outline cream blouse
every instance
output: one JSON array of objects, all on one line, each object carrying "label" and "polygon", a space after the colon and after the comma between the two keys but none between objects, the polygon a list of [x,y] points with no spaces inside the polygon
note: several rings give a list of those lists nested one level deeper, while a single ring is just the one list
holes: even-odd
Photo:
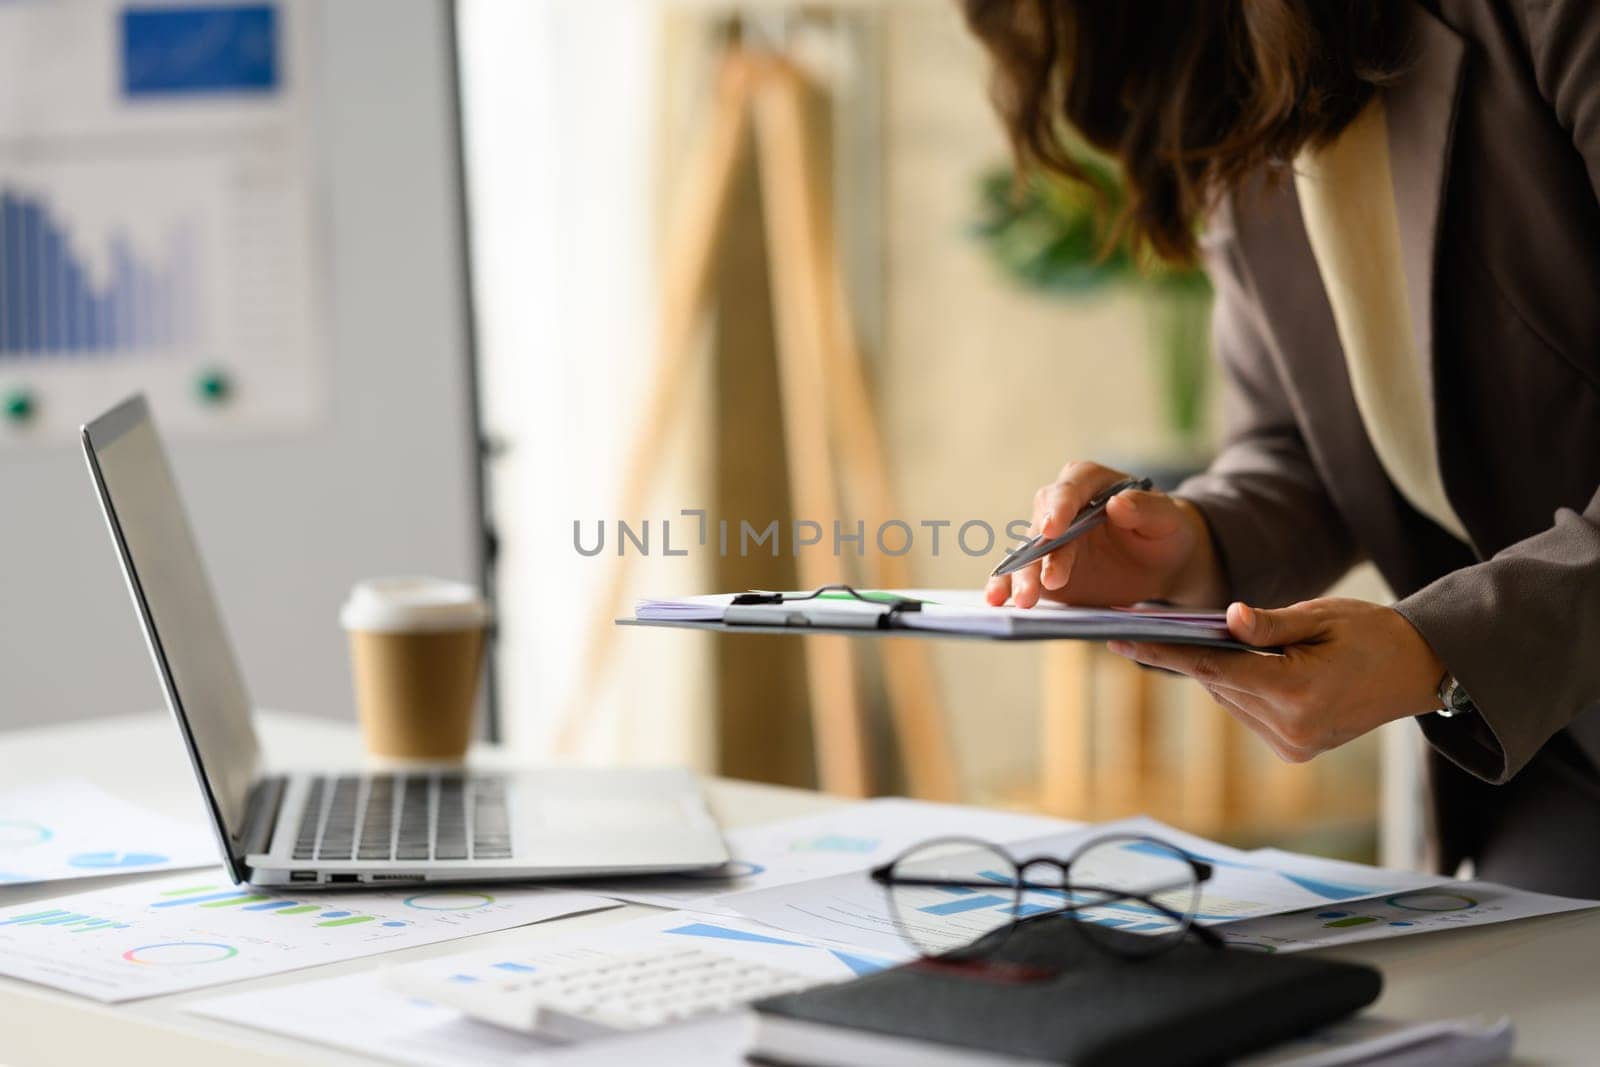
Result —
[{"label": "cream blouse", "polygon": [[1389,478],[1415,508],[1462,541],[1469,539],[1445,492],[1439,466],[1427,356],[1417,350],[1412,329],[1389,156],[1385,113],[1381,100],[1374,100],[1333,143],[1319,150],[1307,150],[1296,160],[1295,181],[1303,219],[1331,307],[1364,427]]}]

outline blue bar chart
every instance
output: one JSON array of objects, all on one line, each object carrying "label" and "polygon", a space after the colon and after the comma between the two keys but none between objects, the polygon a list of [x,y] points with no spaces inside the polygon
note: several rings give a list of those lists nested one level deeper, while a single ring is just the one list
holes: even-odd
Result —
[{"label": "blue bar chart", "polygon": [[160,249],[136,248],[125,232],[113,231],[93,258],[45,197],[23,189],[0,187],[0,360],[95,357],[182,349],[194,343],[197,271],[193,232],[180,223],[171,227]]}]

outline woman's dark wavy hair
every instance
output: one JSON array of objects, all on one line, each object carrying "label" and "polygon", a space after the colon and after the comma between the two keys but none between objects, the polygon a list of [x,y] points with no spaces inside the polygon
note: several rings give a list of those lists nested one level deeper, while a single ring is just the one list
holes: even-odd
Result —
[{"label": "woman's dark wavy hair", "polygon": [[967,22],[995,61],[992,94],[1022,169],[1037,168],[1082,181],[1070,151],[1071,132],[1121,162],[1129,189],[1128,206],[1119,222],[1166,260],[1191,261],[1196,253],[1196,227],[1216,197],[1255,171],[1287,165],[1302,148],[1326,143],[1339,133],[1403,64],[1406,47],[1401,0],[963,0]]}]

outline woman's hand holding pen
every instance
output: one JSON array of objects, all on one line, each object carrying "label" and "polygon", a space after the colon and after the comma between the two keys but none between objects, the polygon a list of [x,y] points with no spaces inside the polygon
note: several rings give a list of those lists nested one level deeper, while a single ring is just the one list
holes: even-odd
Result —
[{"label": "woman's hand holding pen", "polygon": [[[1234,638],[1247,645],[1284,647],[1282,657],[1194,646],[1112,642],[1111,650],[1144,664],[1188,675],[1205,687],[1214,700],[1286,760],[1302,762],[1389,721],[1430,711],[1444,666],[1411,623],[1390,607],[1353,600],[1322,598],[1274,610],[1231,604],[1227,622]],[[1123,605],[1151,599],[1198,607],[1222,604],[1230,595],[1206,522],[1194,504],[1157,492],[1129,490],[1116,495],[1106,504],[1106,522],[1036,563],[988,582],[987,601],[1032,608],[1042,597],[1082,605]],[[1071,463],[1062,470],[1059,480],[1035,493],[1032,533],[1058,536],[1089,501],[1127,476],[1093,463]]]},{"label": "woman's hand holding pen", "polygon": [[[1226,597],[1224,580],[1206,523],[1194,505],[1160,492],[1129,490],[1112,497],[1106,507],[1106,523],[1015,574],[990,579],[986,592],[989,603],[999,605],[1009,599],[1018,607],[1033,607],[1042,597],[1082,605],[1119,605],[1154,599],[1192,606],[1214,606]],[[1063,468],[1057,481],[1038,490],[1034,499],[1032,532],[1047,538],[1059,535],[1097,494],[1127,478],[1125,474],[1093,463],[1075,462]]]}]

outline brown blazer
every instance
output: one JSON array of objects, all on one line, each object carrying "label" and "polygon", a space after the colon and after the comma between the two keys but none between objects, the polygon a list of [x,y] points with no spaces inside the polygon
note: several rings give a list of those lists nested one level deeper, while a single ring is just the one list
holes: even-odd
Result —
[{"label": "brown blazer", "polygon": [[1399,598],[1396,607],[1413,622],[1478,704],[1479,715],[1417,720],[1430,745],[1430,785],[1439,864],[1447,870],[1470,856],[1481,878],[1600,898],[1600,335],[1600,2],[1585,0],[1404,0],[1413,4],[1414,61],[1384,93],[1404,261],[1418,351],[1429,354],[1441,469],[1446,492],[1472,538],[1468,549],[1411,508],[1390,483],[1363,429],[1318,267],[1305,234],[1292,180],[1265,178],[1233,193],[1208,230],[1207,251],[1217,289],[1216,346],[1224,372],[1228,429],[1225,449],[1209,471],[1179,490],[1204,510],[1238,598],[1270,607],[1318,595],[1361,557],[1373,561]]}]

